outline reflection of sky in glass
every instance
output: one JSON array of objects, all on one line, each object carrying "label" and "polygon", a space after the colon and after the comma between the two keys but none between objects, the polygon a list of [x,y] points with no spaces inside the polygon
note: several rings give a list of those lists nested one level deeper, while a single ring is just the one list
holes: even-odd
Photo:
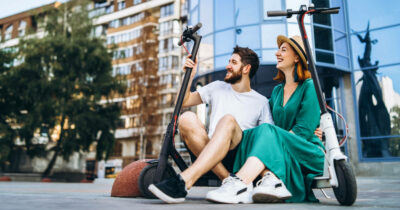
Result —
[{"label": "reflection of sky in glass", "polygon": [[[400,1],[396,0],[388,0],[384,1],[374,0],[353,0],[348,1],[349,21],[351,32],[358,31],[363,38],[365,36],[365,32],[369,20],[370,22],[371,39],[378,39],[377,43],[372,45],[371,62],[373,64],[378,60],[380,65],[385,65],[400,64],[400,41],[399,37],[400,33]],[[380,67],[378,71],[378,77],[387,76],[394,80],[393,85],[396,92],[400,93],[400,82],[396,82],[400,80],[400,65],[395,65],[386,68]],[[357,58],[358,56],[362,57],[365,50],[365,43],[361,43],[355,35],[353,34],[351,39],[352,45],[354,69],[360,69]],[[386,26],[391,26],[393,27],[383,28]]]}]

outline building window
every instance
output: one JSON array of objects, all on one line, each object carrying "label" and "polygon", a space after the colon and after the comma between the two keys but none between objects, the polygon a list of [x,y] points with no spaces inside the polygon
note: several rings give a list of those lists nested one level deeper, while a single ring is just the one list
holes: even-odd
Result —
[{"label": "building window", "polygon": [[[319,62],[334,64],[335,62],[334,56],[332,28],[331,19],[330,15],[322,15],[317,14],[313,16],[313,21],[315,48],[316,57],[316,61]],[[330,7],[329,0],[312,0],[316,8],[326,8]]]},{"label": "building window", "polygon": [[18,31],[18,36],[23,36],[25,35],[26,27],[26,21],[20,21]]},{"label": "building window", "polygon": [[126,6],[126,5],[125,1],[120,1],[122,2],[118,2],[118,10],[121,10],[125,8]]},{"label": "building window", "polygon": [[114,12],[114,5],[112,4],[106,7],[106,13],[108,14]]},{"label": "building window", "polygon": [[13,25],[10,25],[6,28],[5,35],[4,39],[7,40],[11,39],[12,37]]},{"label": "building window", "polygon": [[174,13],[174,4],[171,4],[161,7],[160,15],[160,19],[161,18],[173,15]]},{"label": "building window", "polygon": [[141,3],[143,1],[141,0],[133,0],[133,5],[136,5]]}]

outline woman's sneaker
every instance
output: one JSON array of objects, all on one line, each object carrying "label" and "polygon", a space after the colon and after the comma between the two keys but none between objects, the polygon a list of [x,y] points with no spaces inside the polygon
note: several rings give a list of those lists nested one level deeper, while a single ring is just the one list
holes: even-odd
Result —
[{"label": "woman's sneaker", "polygon": [[255,188],[254,187],[252,198],[254,202],[259,203],[273,203],[282,202],[287,199],[291,198],[291,194],[287,189],[282,181],[275,176],[272,172],[267,172],[263,177],[262,179],[258,181]]},{"label": "woman's sneaker", "polygon": [[220,203],[231,203],[235,204],[240,203],[252,203],[252,194],[253,186],[251,182],[248,186],[242,182],[240,178],[233,174],[231,174],[231,175],[223,180],[222,185],[218,189],[214,190],[208,192],[206,198],[208,201]]},{"label": "woman's sneaker", "polygon": [[184,202],[187,192],[185,185],[185,183],[181,176],[179,174],[176,176],[174,176],[159,183],[155,184],[151,184],[148,188],[155,196],[167,203],[179,203]]}]

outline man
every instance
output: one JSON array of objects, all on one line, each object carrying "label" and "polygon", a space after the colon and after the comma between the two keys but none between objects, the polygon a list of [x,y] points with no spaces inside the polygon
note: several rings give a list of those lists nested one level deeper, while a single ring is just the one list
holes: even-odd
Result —
[{"label": "man", "polygon": [[[187,192],[200,177],[211,169],[221,179],[226,179],[229,175],[228,168],[232,169],[236,149],[241,140],[243,130],[255,127],[263,123],[273,123],[272,117],[270,113],[268,99],[250,88],[250,79],[255,75],[259,65],[259,59],[257,55],[253,50],[236,46],[226,67],[227,71],[224,81],[215,81],[205,86],[196,92],[191,92],[188,88],[183,101],[183,107],[188,107],[206,103],[211,105],[212,109],[208,136],[204,126],[194,113],[188,112],[181,115],[179,119],[179,130],[186,144],[189,148],[198,158],[190,167],[175,177],[163,181],[157,184],[149,186],[149,190],[157,197],[168,203],[175,203],[184,202]],[[197,66],[192,60],[187,59],[183,69],[187,67],[193,68],[189,85],[190,88]],[[230,121],[236,121],[240,129],[228,127],[233,123],[226,123]],[[248,188],[247,193],[251,192],[252,186],[244,186]],[[236,202],[247,202],[249,201],[240,200],[240,196]],[[227,157],[224,161],[224,166],[221,162],[226,155]]]}]

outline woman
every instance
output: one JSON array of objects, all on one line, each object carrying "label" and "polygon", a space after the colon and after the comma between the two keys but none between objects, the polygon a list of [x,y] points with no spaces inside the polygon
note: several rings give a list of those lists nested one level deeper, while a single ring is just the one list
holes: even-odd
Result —
[{"label": "woman", "polygon": [[[263,124],[253,129],[245,130],[237,152],[233,171],[238,173],[227,178],[219,189],[207,193],[207,199],[216,202],[227,202],[227,192],[236,192],[236,196],[241,193],[242,197],[250,195],[255,202],[318,202],[311,189],[312,180],[323,173],[324,159],[323,145],[318,137],[313,134],[319,124],[320,112],[318,101],[310,73],[307,69],[307,59],[301,37],[297,36],[290,38],[280,35],[277,39],[279,49],[276,54],[278,74],[274,79],[283,82],[274,88],[269,102],[275,125]],[[253,190],[249,186],[259,174],[264,175]]]}]

